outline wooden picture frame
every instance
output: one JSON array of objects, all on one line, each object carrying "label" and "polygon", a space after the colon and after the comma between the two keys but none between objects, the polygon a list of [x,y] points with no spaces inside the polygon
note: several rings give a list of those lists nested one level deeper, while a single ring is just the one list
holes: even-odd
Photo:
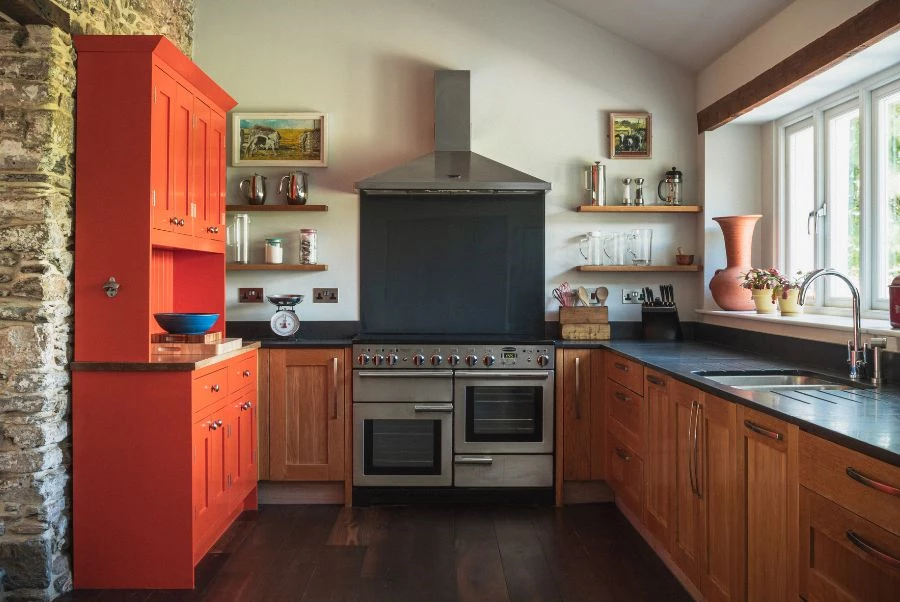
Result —
[{"label": "wooden picture frame", "polygon": [[327,115],[323,113],[233,113],[231,134],[232,158],[232,166],[292,166],[323,167],[327,166],[327,150],[328,142]]},{"label": "wooden picture frame", "polygon": [[651,158],[652,142],[652,129],[651,114],[647,112],[611,112],[609,116],[609,131],[610,159],[627,158],[647,159]]}]

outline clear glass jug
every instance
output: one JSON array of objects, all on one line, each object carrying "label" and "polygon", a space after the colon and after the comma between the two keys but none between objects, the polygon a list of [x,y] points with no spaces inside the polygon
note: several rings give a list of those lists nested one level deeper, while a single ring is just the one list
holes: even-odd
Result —
[{"label": "clear glass jug", "polygon": [[238,213],[233,216],[231,223],[227,225],[226,232],[227,261],[232,263],[247,264],[249,261],[249,233],[250,215],[247,213]]},{"label": "clear glass jug", "polygon": [[586,261],[586,265],[602,265],[603,254],[602,243],[602,234],[598,231],[593,231],[588,233],[580,239],[579,251],[581,255]]}]

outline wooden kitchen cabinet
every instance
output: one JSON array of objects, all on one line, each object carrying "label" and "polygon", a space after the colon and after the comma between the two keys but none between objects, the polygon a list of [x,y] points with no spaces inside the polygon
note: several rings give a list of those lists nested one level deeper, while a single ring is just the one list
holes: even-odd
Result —
[{"label": "wooden kitchen cabinet", "polygon": [[268,353],[269,479],[279,481],[343,481],[345,477],[345,419],[349,398],[348,389],[350,364],[347,349],[294,349],[270,349]]},{"label": "wooden kitchen cabinet", "polygon": [[675,433],[673,421],[674,405],[669,396],[669,392],[674,380],[663,374],[650,369],[645,369],[645,387],[644,398],[647,414],[644,445],[644,493],[643,520],[648,531],[668,550],[670,542],[670,527],[673,490],[673,478],[675,470]]},{"label": "wooden kitchen cabinet", "polygon": [[562,474],[562,479],[569,481],[584,481],[601,480],[605,478],[604,440],[605,436],[605,412],[603,408],[603,351],[599,349],[586,349],[564,348],[556,351],[557,372],[560,376],[556,379],[557,409],[557,430],[562,434],[558,439],[558,455],[562,464],[557,466],[557,472]]},{"label": "wooden kitchen cabinet", "polygon": [[742,598],[751,601],[762,600],[774,602],[784,600],[796,601],[799,595],[798,567],[799,555],[798,428],[772,416],[741,406],[738,410],[739,443],[738,452],[740,515],[742,522],[739,528],[745,539],[739,547],[742,556],[739,570]]}]

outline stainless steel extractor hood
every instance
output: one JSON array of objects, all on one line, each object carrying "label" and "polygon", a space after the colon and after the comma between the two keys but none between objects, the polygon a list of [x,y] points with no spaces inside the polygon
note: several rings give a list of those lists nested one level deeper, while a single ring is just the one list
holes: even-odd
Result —
[{"label": "stainless steel extractor hood", "polygon": [[471,151],[470,122],[470,72],[465,70],[445,71],[435,71],[435,151],[399,166],[356,182],[357,190],[373,191],[537,191],[550,189],[550,183],[487,158]]}]

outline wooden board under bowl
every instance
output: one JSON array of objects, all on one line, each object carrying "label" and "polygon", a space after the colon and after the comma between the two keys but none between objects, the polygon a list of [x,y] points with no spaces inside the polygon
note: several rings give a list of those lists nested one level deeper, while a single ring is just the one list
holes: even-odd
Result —
[{"label": "wooden board under bowl", "polygon": [[210,332],[202,334],[184,334],[162,333],[155,333],[151,334],[151,343],[206,343],[204,344],[214,343],[223,339],[223,334],[220,330],[216,332]]},{"label": "wooden board under bowl", "polygon": [[227,338],[211,343],[152,343],[150,347],[151,355],[216,355],[240,349],[243,343],[241,338]]}]

